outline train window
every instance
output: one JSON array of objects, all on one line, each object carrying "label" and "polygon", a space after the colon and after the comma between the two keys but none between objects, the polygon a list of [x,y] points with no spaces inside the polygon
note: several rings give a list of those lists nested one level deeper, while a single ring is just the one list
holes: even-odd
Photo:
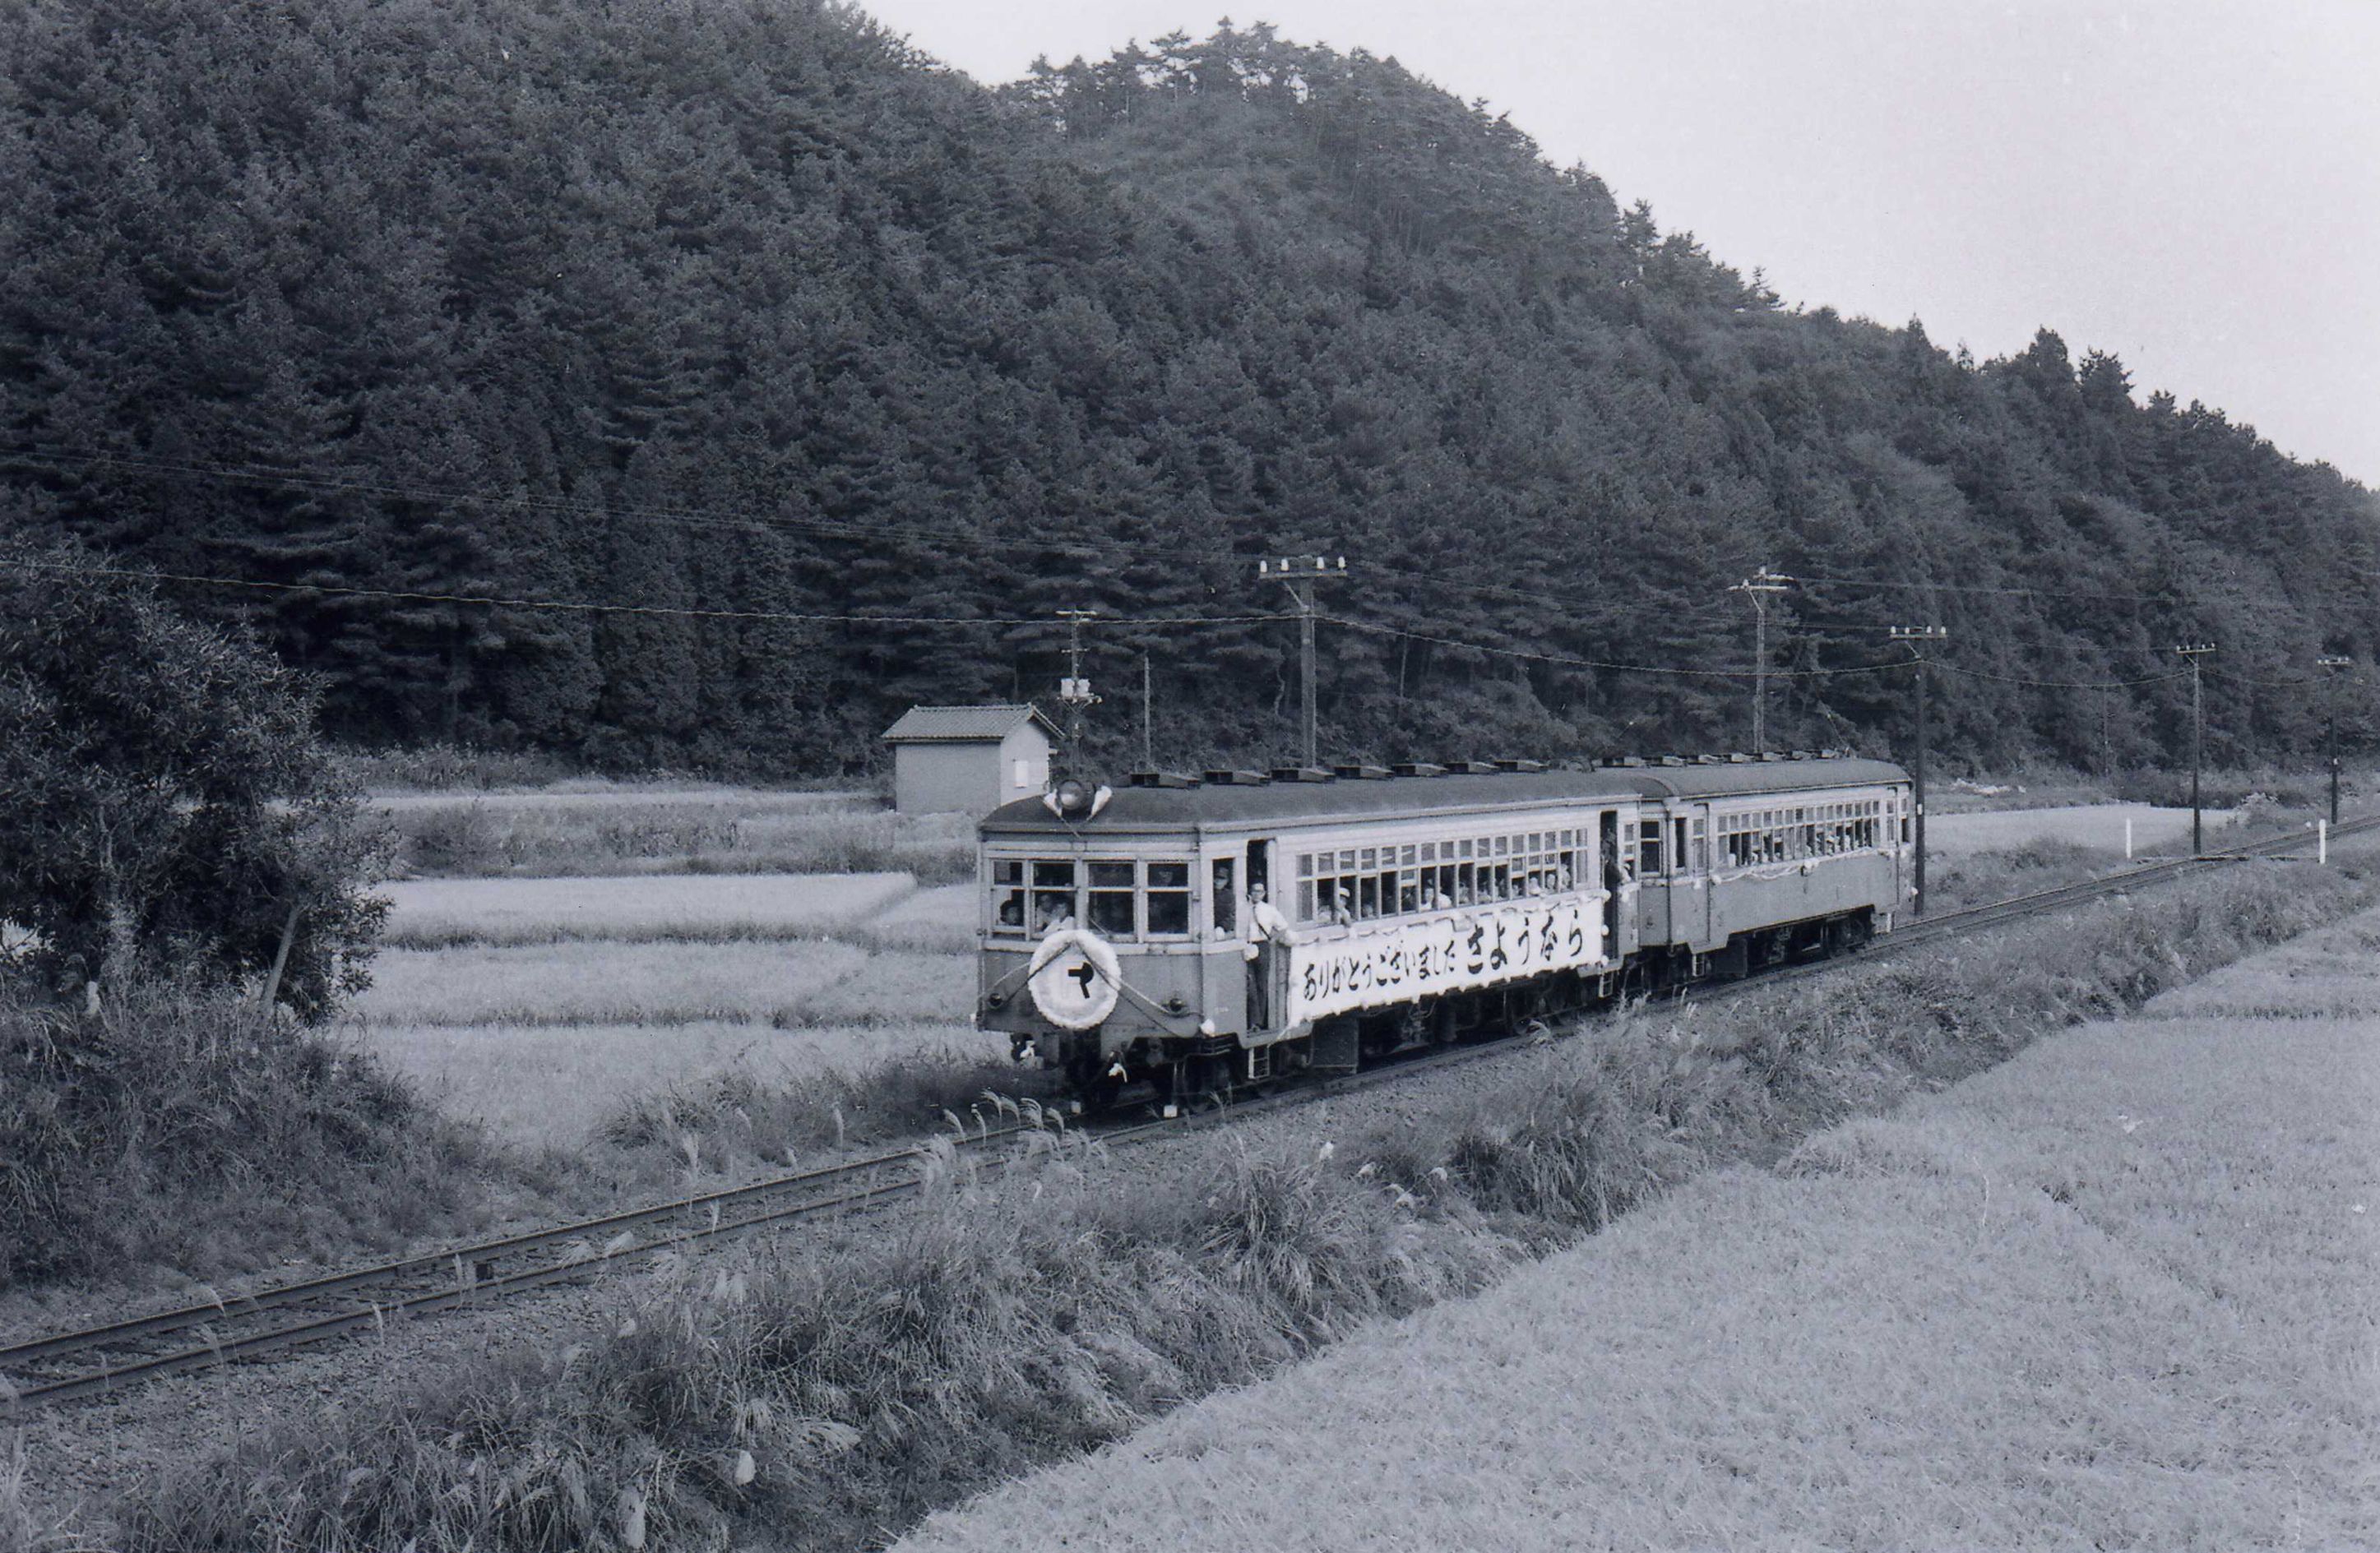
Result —
[{"label": "train window", "polygon": [[1422,888],[1419,876],[1415,869],[1407,868],[1401,871],[1398,879],[1397,909],[1400,913],[1415,913],[1422,908]]},{"label": "train window", "polygon": [[1358,879],[1354,911],[1359,919],[1368,920],[1379,916],[1379,892],[1378,876],[1366,873]]},{"label": "train window", "polygon": [[[1147,931],[1151,935],[1182,935],[1190,932],[1189,863],[1181,861],[1151,861],[1147,864]],[[1310,892],[1310,882],[1301,882],[1300,890]]]},{"label": "train window", "polygon": [[1691,870],[1698,875],[1709,872],[1709,857],[1707,835],[1707,819],[1698,817],[1692,820],[1690,831],[1691,854]]},{"label": "train window", "polygon": [[1025,862],[1021,859],[994,859],[991,864],[991,930],[995,933],[1023,935],[1026,928],[1026,898],[1025,887]]},{"label": "train window", "polygon": [[1663,854],[1661,822],[1658,819],[1649,819],[1640,822],[1640,847],[1639,872],[1641,877],[1649,878],[1663,872],[1662,857]]},{"label": "train window", "polygon": [[1219,935],[1228,937],[1237,934],[1237,894],[1233,858],[1226,857],[1213,860],[1211,878],[1211,912],[1214,931]]},{"label": "train window", "polygon": [[1130,860],[1092,861],[1087,865],[1089,886],[1087,923],[1094,931],[1110,938],[1131,937],[1135,930],[1134,892],[1135,866]]},{"label": "train window", "polygon": [[1076,867],[1072,860],[1034,860],[1031,865],[1031,931],[1043,934],[1060,927],[1073,926],[1076,918]]}]

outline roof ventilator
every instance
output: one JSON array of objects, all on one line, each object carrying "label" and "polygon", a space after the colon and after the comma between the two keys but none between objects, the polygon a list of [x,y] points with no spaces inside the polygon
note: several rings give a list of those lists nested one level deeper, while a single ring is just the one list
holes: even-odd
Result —
[{"label": "roof ventilator", "polygon": [[1332,770],[1338,779],[1368,781],[1386,780],[1392,774],[1388,768],[1367,764],[1343,764],[1333,766]]},{"label": "roof ventilator", "polygon": [[1398,762],[1390,768],[1398,777],[1421,778],[1440,776],[1446,773],[1447,768],[1442,765],[1427,762]]},{"label": "roof ventilator", "polygon": [[1316,767],[1285,766],[1273,768],[1269,773],[1274,783],[1321,783],[1335,780],[1331,771],[1326,769]]},{"label": "roof ventilator", "polygon": [[1493,764],[1497,770],[1508,773],[1529,773],[1541,772],[1547,769],[1545,762],[1539,760],[1507,758],[1495,760]]},{"label": "roof ventilator", "polygon": [[1200,784],[1200,778],[1187,773],[1161,770],[1145,770],[1131,772],[1127,778],[1128,785],[1137,788],[1155,788],[1180,789],[1195,787]]},{"label": "roof ventilator", "polygon": [[1267,784],[1269,778],[1262,772],[1242,770],[1209,770],[1203,774],[1205,783],[1211,785],[1251,786]]}]

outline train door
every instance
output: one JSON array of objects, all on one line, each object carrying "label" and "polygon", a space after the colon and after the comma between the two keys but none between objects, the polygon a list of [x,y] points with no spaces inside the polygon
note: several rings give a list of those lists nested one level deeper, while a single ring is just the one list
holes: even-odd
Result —
[{"label": "train door", "polygon": [[1688,806],[1674,821],[1674,866],[1677,875],[1671,892],[1673,928],[1677,941],[1705,952],[1713,941],[1712,891],[1710,884],[1712,839],[1710,805],[1704,803]]},{"label": "train door", "polygon": [[[1249,904],[1242,935],[1257,951],[1254,957],[1245,959],[1245,1026],[1248,1032],[1277,1032],[1288,1024],[1287,994],[1289,973],[1286,907],[1273,896],[1273,843],[1268,838],[1248,841],[1245,852],[1245,887]],[[1259,889],[1266,896],[1262,908],[1256,903]]]},{"label": "train door", "polygon": [[1671,899],[1673,892],[1670,872],[1673,856],[1670,847],[1668,810],[1640,810],[1635,827],[1636,835],[1639,928],[1637,942],[1641,945],[1665,945],[1672,941]]},{"label": "train door", "polygon": [[1601,863],[1601,883],[1606,895],[1603,904],[1604,942],[1606,953],[1614,963],[1624,953],[1620,933],[1622,892],[1629,857],[1623,844],[1618,812],[1607,809],[1598,814],[1597,855]]}]

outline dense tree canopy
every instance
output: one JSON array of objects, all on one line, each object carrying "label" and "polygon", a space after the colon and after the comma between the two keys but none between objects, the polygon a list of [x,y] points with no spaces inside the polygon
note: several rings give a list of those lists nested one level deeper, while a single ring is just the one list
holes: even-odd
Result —
[{"label": "dense tree canopy", "polygon": [[2143,761],[2180,749],[2187,697],[2171,644],[2214,640],[2211,746],[2219,758],[2273,758],[2308,746],[2310,660],[2380,639],[2371,496],[2327,467],[2296,465],[2220,412],[2135,394],[2122,362],[2044,334],[2022,355],[1978,365],[1906,329],[1797,310],[1493,117],[1379,58],[1287,44],[1263,27],[1159,41],[988,92],[823,0],[299,0],[267,7],[190,0],[0,6],[0,523],[77,535],[196,582],[169,584],[185,608],[251,621],[285,660],[323,676],[331,725],[348,738],[528,743],[607,760],[824,771],[871,759],[874,735],[908,701],[1046,696],[1061,663],[1057,608],[1091,606],[1102,741],[1135,749],[1142,658],[1156,687],[1160,760],[1259,759],[1294,748],[1295,634],[1254,567],[1264,553],[1345,552],[1351,576],[1325,592],[1325,739],[1342,757],[1742,744],[1751,612],[1728,588],[1763,564],[1804,579],[1774,612],[1775,725],[1792,742],[1887,744],[1906,693],[1879,628],[1925,620],[1949,625],[1940,735],[1967,758]]},{"label": "dense tree canopy", "polygon": [[121,576],[74,547],[39,548],[0,536],[0,919],[32,933],[48,978],[123,987],[146,971],[223,987],[272,980],[278,999],[306,1019],[322,1016],[360,982],[386,904],[362,893],[379,861],[374,841],[313,730],[315,699],[303,677],[257,649],[176,615],[141,581]]}]

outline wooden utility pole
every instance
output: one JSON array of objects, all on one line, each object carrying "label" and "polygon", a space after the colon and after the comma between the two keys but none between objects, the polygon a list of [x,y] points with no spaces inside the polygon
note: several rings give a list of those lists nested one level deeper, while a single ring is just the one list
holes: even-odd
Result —
[{"label": "wooden utility pole", "polygon": [[1065,732],[1068,765],[1075,766],[1080,761],[1087,710],[1099,699],[1090,692],[1089,682],[1082,672],[1082,629],[1084,622],[1097,617],[1098,611],[1089,609],[1065,609],[1055,613],[1069,623],[1068,673],[1062,681],[1060,698],[1065,709]]},{"label": "wooden utility pole", "polygon": [[1334,577],[1343,579],[1346,572],[1346,558],[1340,556],[1333,562],[1318,554],[1273,560],[1259,560],[1259,579],[1278,580],[1288,588],[1299,613],[1301,647],[1301,693],[1305,766],[1318,766],[1316,651],[1316,588],[1321,581]]},{"label": "wooden utility pole", "polygon": [[1912,766],[1913,838],[1914,847],[1912,916],[1923,916],[1926,908],[1926,819],[1927,710],[1930,673],[1928,661],[1918,644],[1947,641],[1948,628],[1937,625],[1889,627],[1889,639],[1909,644],[1915,670],[1915,749]]},{"label": "wooden utility pole", "polygon": [[1153,710],[1152,673],[1150,654],[1145,649],[1142,655],[1143,704],[1142,729],[1142,769],[1147,771],[1155,770],[1152,754],[1153,741],[1152,728]]},{"label": "wooden utility pole", "polygon": [[2352,659],[2338,655],[2323,655],[2316,660],[2316,666],[2325,671],[2326,695],[2326,763],[2328,770],[2328,799],[2329,825],[2334,831],[2339,824],[2341,767],[2338,746],[2338,683],[2340,672],[2352,666]]},{"label": "wooden utility pole", "polygon": [[1765,564],[1755,575],[1729,589],[1746,594],[1755,611],[1755,635],[1752,714],[1752,749],[1755,754],[1766,750],[1765,716],[1767,656],[1766,647],[1766,610],[1767,595],[1783,592],[1795,579],[1774,573]]},{"label": "wooden utility pole", "polygon": [[2178,644],[2174,650],[2189,661],[2192,674],[2192,722],[2191,804],[2192,818],[2192,855],[2203,855],[2202,769],[2203,765],[2203,706],[2201,658],[2215,649],[2214,643]]}]

